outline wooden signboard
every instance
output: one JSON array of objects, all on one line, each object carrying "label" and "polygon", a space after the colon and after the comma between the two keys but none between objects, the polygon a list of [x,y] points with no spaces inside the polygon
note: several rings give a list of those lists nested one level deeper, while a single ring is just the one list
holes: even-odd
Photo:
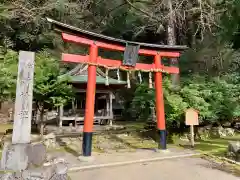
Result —
[{"label": "wooden signboard", "polygon": [[199,125],[198,115],[198,111],[192,108],[186,110],[185,119],[185,124],[188,125]]},{"label": "wooden signboard", "polygon": [[191,142],[191,146],[194,147],[194,125],[199,125],[198,112],[198,111],[192,108],[186,110],[185,119],[185,124],[190,126]]}]

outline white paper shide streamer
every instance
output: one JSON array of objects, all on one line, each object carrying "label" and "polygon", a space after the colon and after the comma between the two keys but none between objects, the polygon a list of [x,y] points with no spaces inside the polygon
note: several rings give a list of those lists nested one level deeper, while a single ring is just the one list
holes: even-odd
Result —
[{"label": "white paper shide streamer", "polygon": [[105,81],[105,85],[108,86],[109,86],[109,78],[108,73],[109,71],[106,67],[105,74],[105,79],[106,77]]},{"label": "white paper shide streamer", "polygon": [[149,88],[153,88],[152,76],[152,72],[149,72]]},{"label": "white paper shide streamer", "polygon": [[130,72],[127,72],[127,88],[131,88],[130,79]]},{"label": "white paper shide streamer", "polygon": [[117,70],[117,77],[119,83],[120,81],[120,72],[118,68]]},{"label": "white paper shide streamer", "polygon": [[138,71],[138,74],[139,82],[142,83],[142,76],[140,71]]}]

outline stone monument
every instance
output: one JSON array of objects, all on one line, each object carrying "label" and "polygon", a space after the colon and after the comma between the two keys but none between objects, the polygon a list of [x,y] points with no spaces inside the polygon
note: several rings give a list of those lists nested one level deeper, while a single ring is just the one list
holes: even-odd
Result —
[{"label": "stone monument", "polygon": [[31,138],[31,128],[32,108],[33,86],[34,62],[35,54],[32,52],[27,52],[21,51],[19,54],[18,73],[15,106],[14,123],[13,128],[12,143],[8,143],[4,145],[3,156],[1,162],[1,168],[6,170],[19,171],[26,169],[28,165],[28,159],[26,151],[27,148],[30,144]]},{"label": "stone monument", "polygon": [[17,84],[15,106],[14,122],[13,129],[12,142],[5,142],[2,154],[1,165],[1,170],[6,172],[0,179],[4,177],[4,180],[16,179],[31,180],[31,179],[38,180],[49,180],[55,177],[59,180],[58,175],[63,180],[65,180],[67,176],[67,167],[63,164],[51,164],[47,167],[41,168],[46,158],[46,147],[41,143],[35,144],[31,144],[31,130],[32,110],[33,88],[34,64],[35,57],[35,53],[31,52],[21,51],[19,54],[18,75]]}]

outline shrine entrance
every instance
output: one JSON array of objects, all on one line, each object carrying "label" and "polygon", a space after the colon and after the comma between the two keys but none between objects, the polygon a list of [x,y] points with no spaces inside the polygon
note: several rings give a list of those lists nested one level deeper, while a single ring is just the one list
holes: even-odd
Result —
[{"label": "shrine entrance", "polygon": [[[164,109],[164,104],[162,82],[162,73],[179,73],[179,68],[166,66],[161,61],[163,57],[173,58],[177,58],[180,56],[180,52],[187,48],[184,46],[172,46],[142,43],[138,42],[132,42],[101,35],[74,27],[48,18],[47,20],[52,24],[57,31],[61,32],[63,41],[80,44],[89,46],[89,55],[84,56],[72,54],[62,54],[62,60],[63,62],[88,64],[88,78],[86,94],[85,117],[84,121],[82,150],[83,156],[91,156],[94,113],[96,82],[96,66],[104,67],[106,70],[106,77],[108,77],[108,70],[114,69],[126,71],[129,78],[129,72],[133,71],[149,73],[150,81],[152,72],[155,76],[156,104],[156,110],[157,126],[160,135],[159,144],[159,148],[163,149],[167,149],[165,116]],[[124,52],[124,60],[117,60],[101,58],[98,54],[99,48]],[[139,55],[154,56],[154,62],[151,64],[138,63],[137,60]],[[131,85],[128,77],[128,87]]]}]

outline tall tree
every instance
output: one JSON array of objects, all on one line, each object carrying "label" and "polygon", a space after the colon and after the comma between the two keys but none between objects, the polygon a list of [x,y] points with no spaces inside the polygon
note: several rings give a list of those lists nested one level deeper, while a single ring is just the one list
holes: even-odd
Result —
[{"label": "tall tree", "polygon": [[34,82],[34,90],[33,88],[34,96],[34,100],[36,104],[37,108],[40,113],[40,131],[42,135],[43,133],[43,117],[45,110],[48,110],[49,108],[58,107],[67,103],[70,102],[73,97],[73,91],[72,87],[68,83],[68,77],[61,77],[60,74],[60,69],[59,62],[48,53],[45,50],[37,55],[36,60]]},{"label": "tall tree", "polygon": [[[176,45],[176,41],[175,26],[176,18],[175,13],[173,9],[173,5],[172,0],[168,0],[167,3],[168,1],[169,17],[167,26],[167,30],[168,36],[167,34],[168,45],[172,46]],[[177,87],[179,84],[179,74],[173,74],[171,75],[172,79],[173,88]],[[176,58],[171,58],[170,62],[171,66],[178,66],[178,59]]]},{"label": "tall tree", "polygon": [[17,53],[11,50],[6,50],[2,47],[0,47],[0,52],[1,50],[0,57],[0,104],[6,100],[10,100],[14,99],[15,95],[15,91],[16,85],[15,87],[17,75],[17,67],[16,65],[18,60],[17,59]]}]

